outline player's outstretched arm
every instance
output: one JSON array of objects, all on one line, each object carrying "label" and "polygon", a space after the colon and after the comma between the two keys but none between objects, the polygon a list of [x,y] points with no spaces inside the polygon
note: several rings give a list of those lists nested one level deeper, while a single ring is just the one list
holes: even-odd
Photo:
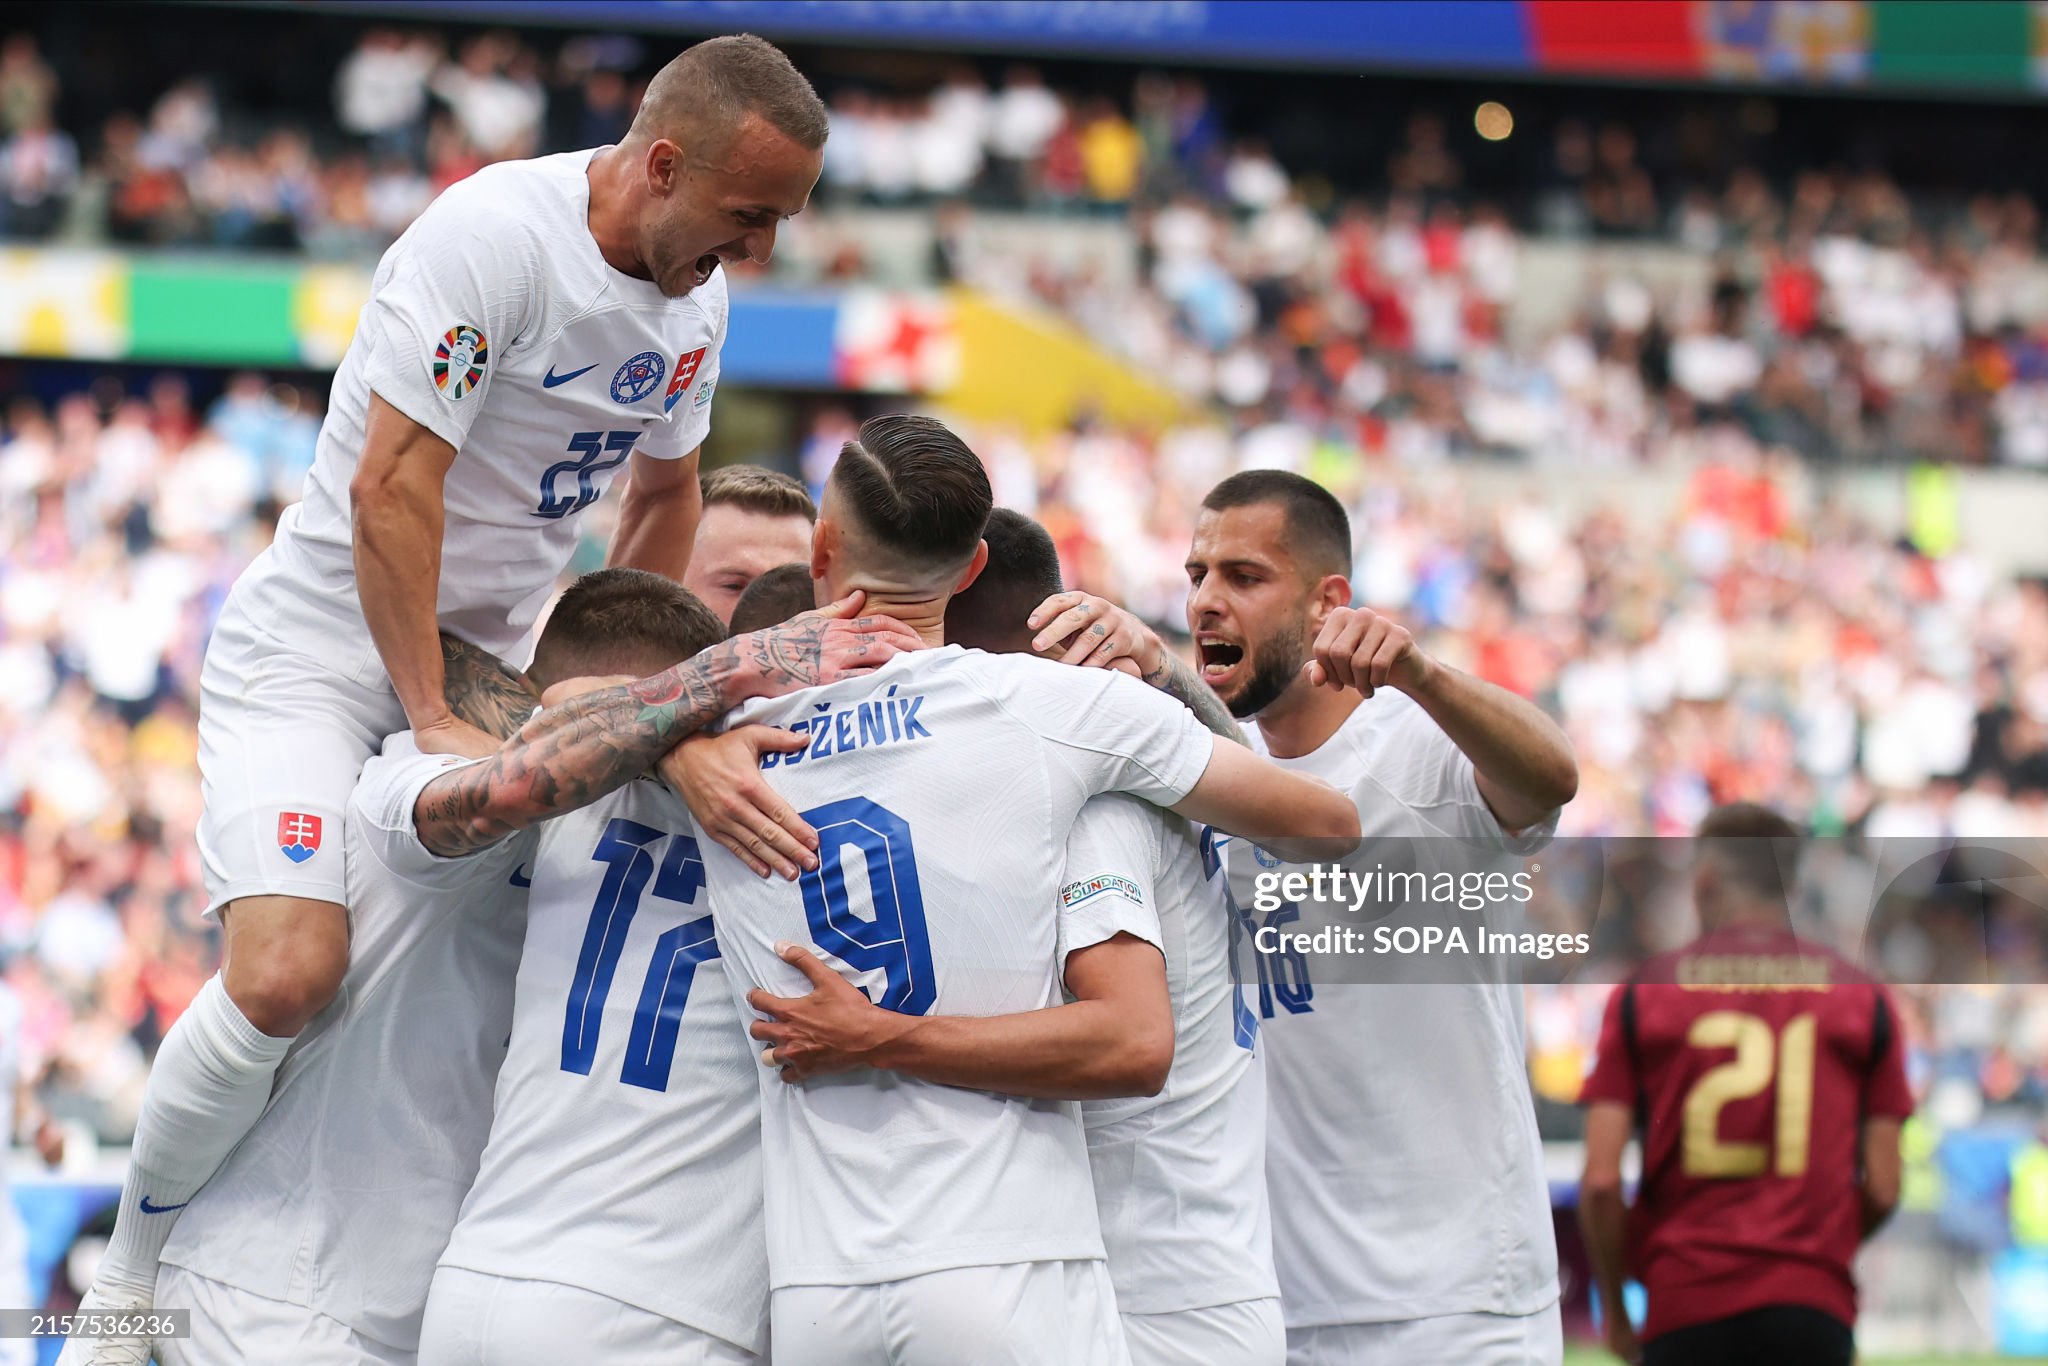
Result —
[{"label": "player's outstretched arm", "polygon": [[485,761],[449,771],[426,785],[415,804],[415,827],[424,846],[441,857],[462,857],[539,821],[588,805],[644,772],[673,745],[750,697],[777,695],[870,671],[923,642],[910,629],[887,617],[842,619],[859,605],[858,594],[826,608],[763,631],[732,638],[657,676],[584,695],[535,717]]},{"label": "player's outstretched arm", "polygon": [[1287,861],[1314,862],[1343,857],[1357,847],[1360,834],[1358,811],[1351,796],[1316,778],[1284,769],[1244,747],[1215,737],[1210,762],[1194,788],[1170,809],[1199,824],[1206,824],[1251,841]]},{"label": "player's outstretched arm", "polygon": [[1126,932],[1067,956],[1065,982],[1074,1002],[1037,1010],[989,1017],[911,1016],[882,1008],[807,950],[791,944],[778,945],[779,956],[803,972],[814,988],[807,997],[778,997],[758,989],[747,1000],[765,1018],[750,1026],[753,1037],[769,1046],[761,1058],[788,1082],[861,1068],[900,1072],[929,1082],[1034,1098],[1082,1100],[1155,1095],[1164,1084],[1174,1058],[1174,1029],[1163,958],[1158,948]]},{"label": "player's outstretched arm", "polygon": [[1607,1344],[1617,1357],[1629,1362],[1640,1361],[1641,1349],[1622,1297],[1625,1278],[1624,1234],[1626,1211],[1622,1181],[1622,1156],[1632,1131],[1633,1119],[1629,1106],[1613,1101],[1595,1101],[1586,1109],[1585,1164],[1579,1192],[1578,1215],[1590,1257],[1603,1314]]},{"label": "player's outstretched arm", "polygon": [[1032,612],[1027,622],[1037,633],[1032,646],[1042,653],[1065,646],[1060,662],[1089,667],[1121,667],[1126,661],[1141,680],[1182,702],[1214,733],[1242,744],[1246,743],[1242,728],[1216,693],[1136,615],[1104,598],[1075,590],[1050,596]]},{"label": "player's outstretched arm", "polygon": [[443,697],[456,718],[502,741],[511,738],[530,719],[541,698],[528,677],[480,647],[442,631],[440,641],[444,672]]},{"label": "player's outstretched arm", "polygon": [[607,566],[643,569],[681,582],[689,563],[702,510],[702,493],[699,478],[700,448],[676,460],[663,460],[636,451],[632,457],[629,478],[619,506],[618,520],[608,551]]}]

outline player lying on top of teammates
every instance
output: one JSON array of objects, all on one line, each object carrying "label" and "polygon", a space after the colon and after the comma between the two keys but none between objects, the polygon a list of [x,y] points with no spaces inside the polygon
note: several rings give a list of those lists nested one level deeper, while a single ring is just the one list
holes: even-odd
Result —
[{"label": "player lying on top of teammates", "polygon": [[[203,799],[199,843],[209,900],[228,937],[224,964],[169,1033],[151,1071],[113,1237],[83,1309],[147,1310],[160,1252],[180,1211],[261,1114],[292,1038],[333,998],[348,965],[349,919],[338,829],[358,772],[388,734],[411,727],[426,751],[481,756],[495,743],[445,709],[438,629],[516,662],[524,659],[533,624],[578,541],[580,518],[623,470],[631,470],[607,562],[682,576],[700,510],[696,455],[708,427],[728,313],[721,261],[769,258],[780,221],[802,210],[819,175],[828,122],[822,101],[779,51],[756,37],[724,37],[695,45],[656,74],[618,145],[495,164],[447,189],[385,254],[333,390],[303,502],[283,514],[275,541],[235,583],[207,646],[198,726]],[[66,1344],[64,1366],[141,1366],[147,1347],[133,1340]]]},{"label": "player lying on top of teammates", "polygon": [[[1122,790],[1271,843],[1350,839],[1356,816],[1346,798],[1314,780],[1292,778],[1209,731],[1181,704],[1127,677],[941,645],[949,599],[981,570],[990,496],[981,462],[945,428],[924,418],[892,417],[868,422],[829,477],[810,561],[821,595],[859,587],[934,646],[856,686],[807,690],[782,707],[742,710],[732,720],[784,725],[809,737],[805,750],[764,759],[772,784],[818,836],[820,866],[794,883],[758,877],[722,845],[703,850],[724,965],[736,991],[802,992],[808,980],[777,953],[782,942],[809,942],[901,1015],[1020,1013],[1061,999],[1059,899],[1069,837],[1089,797]],[[1075,1060],[1024,1058],[1007,1098],[872,1069],[784,1085],[763,1070],[763,1161],[778,1177],[767,1189],[772,1338],[778,1366],[955,1363],[1001,1352],[1004,1360],[1078,1366],[1128,1360],[1106,1273],[1084,1135],[1073,1107],[1046,1098],[1076,1094]],[[1160,971],[1156,949],[1112,933],[1104,948]]]},{"label": "player lying on top of teammates", "polygon": [[[791,1000],[755,991],[748,1003],[765,1018],[751,1030],[787,1083],[861,1066],[988,1090],[1079,1097],[1107,1266],[1134,1366],[1281,1366],[1285,1345],[1273,1262],[1264,1170],[1266,1118],[1263,1058],[1256,1052],[1256,1019],[1243,1007],[1231,960],[1233,913],[1206,831],[1133,797],[1109,793],[1087,801],[1067,837],[1057,916],[1065,985],[1074,1002],[1022,1014],[978,1017],[904,1015],[882,1009],[806,950],[792,945],[783,955],[813,983],[811,994]],[[945,610],[948,641],[995,654],[1032,654],[1031,612],[1063,592],[1058,554],[1046,530],[1024,515],[997,507],[983,532],[988,563]],[[1160,678],[1218,733],[1242,742],[1237,723],[1191,669],[1172,660]],[[1103,1019],[1116,980],[1096,978],[1118,972],[1127,998],[1148,1008],[1117,1023]],[[782,590],[776,569],[743,596],[734,621]],[[686,770],[729,740],[704,738],[678,750],[677,763]],[[1140,1077],[1145,1095],[1115,1099],[1111,1088]],[[1120,938],[1158,947],[1103,953]],[[813,590],[806,569],[801,572],[806,608]],[[1050,1090],[1048,1080],[1063,1071],[1066,1089]]]},{"label": "player lying on top of teammates", "polygon": [[[871,670],[919,640],[898,624],[809,618],[719,644],[723,627],[678,584],[638,570],[611,570],[582,578],[558,603],[535,653],[534,682],[555,689],[533,720],[533,692],[473,646],[448,641],[448,691],[467,722],[508,738],[485,760],[421,754],[407,732],[392,736],[351,795],[345,838],[355,945],[343,992],[298,1039],[264,1115],[192,1204],[163,1255],[162,1302],[193,1311],[193,1337],[164,1343],[166,1366],[217,1366],[238,1361],[314,1366],[402,1366],[413,1361],[429,1283],[491,1122],[491,1084],[504,1057],[526,890],[519,868],[534,855],[535,825],[628,786],[677,741],[742,699]],[[627,830],[618,844],[613,909],[627,916],[652,865]],[[654,675],[566,700],[559,694],[588,675]],[[669,891],[674,874],[657,880],[656,895]]]},{"label": "player lying on top of teammates", "polygon": [[[1855,1359],[1853,1261],[1862,1242],[1887,1220],[1899,1197],[1901,1124],[1914,1108],[1904,1066],[1904,1030],[1886,988],[1827,948],[1793,936],[1786,896],[1797,879],[1799,833],[1785,818],[1763,807],[1737,803],[1711,811],[1695,833],[1693,887],[1702,934],[1688,946],[1651,960],[1608,999],[1595,1067],[1581,1093],[1588,1110],[1580,1212],[1612,1351],[1646,1366],[1847,1366]],[[1624,1205],[1621,1157],[1640,1119],[1643,1166],[1633,1207]],[[1649,1293],[1640,1342],[1624,1303],[1622,1282],[1632,1274]]]}]

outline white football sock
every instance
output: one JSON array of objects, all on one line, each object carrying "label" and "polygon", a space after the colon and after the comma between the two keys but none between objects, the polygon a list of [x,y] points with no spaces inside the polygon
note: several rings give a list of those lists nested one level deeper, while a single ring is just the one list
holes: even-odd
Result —
[{"label": "white football sock", "polygon": [[216,972],[164,1038],[146,1084],[114,1233],[95,1279],[95,1289],[123,1301],[152,1301],[160,1254],[182,1208],[196,1194],[258,1119],[270,1096],[277,1069],[293,1040],[264,1035],[234,1005]]}]

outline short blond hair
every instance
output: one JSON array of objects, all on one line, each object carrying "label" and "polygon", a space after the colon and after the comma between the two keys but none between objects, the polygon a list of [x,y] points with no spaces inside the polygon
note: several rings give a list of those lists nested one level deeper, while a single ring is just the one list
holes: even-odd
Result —
[{"label": "short blond hair", "polygon": [[815,523],[817,507],[800,482],[786,474],[752,464],[734,464],[711,469],[700,477],[704,507],[725,504],[770,517],[801,516]]}]

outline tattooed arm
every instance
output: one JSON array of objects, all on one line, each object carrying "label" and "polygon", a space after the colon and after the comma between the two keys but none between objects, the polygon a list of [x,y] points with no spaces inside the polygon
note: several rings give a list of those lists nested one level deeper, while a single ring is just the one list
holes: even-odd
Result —
[{"label": "tattooed arm", "polygon": [[1030,614],[1029,625],[1038,632],[1033,644],[1042,653],[1067,645],[1060,662],[1092,667],[1117,667],[1128,659],[1141,680],[1184,703],[1211,732],[1240,744],[1247,744],[1242,728],[1216,693],[1137,616],[1103,598],[1076,590],[1051,596]]},{"label": "tattooed arm", "polygon": [[1148,684],[1165,692],[1188,707],[1205,726],[1218,736],[1248,746],[1242,727],[1215,692],[1199,677],[1188,663],[1167,649],[1161,641],[1160,648],[1161,665],[1155,670],[1141,672],[1140,677]]},{"label": "tattooed arm", "polygon": [[887,617],[839,620],[858,603],[852,596],[831,607],[764,631],[732,638],[657,676],[585,695],[539,714],[488,758],[438,776],[423,789],[414,807],[414,824],[423,845],[441,857],[463,857],[542,820],[589,804],[643,773],[674,744],[751,697],[777,695],[867,672],[922,644],[914,632]]},{"label": "tattooed arm", "polygon": [[439,637],[444,668],[443,697],[456,718],[502,741],[513,737],[531,716],[539,701],[538,691],[526,676],[482,648],[443,631]]}]

